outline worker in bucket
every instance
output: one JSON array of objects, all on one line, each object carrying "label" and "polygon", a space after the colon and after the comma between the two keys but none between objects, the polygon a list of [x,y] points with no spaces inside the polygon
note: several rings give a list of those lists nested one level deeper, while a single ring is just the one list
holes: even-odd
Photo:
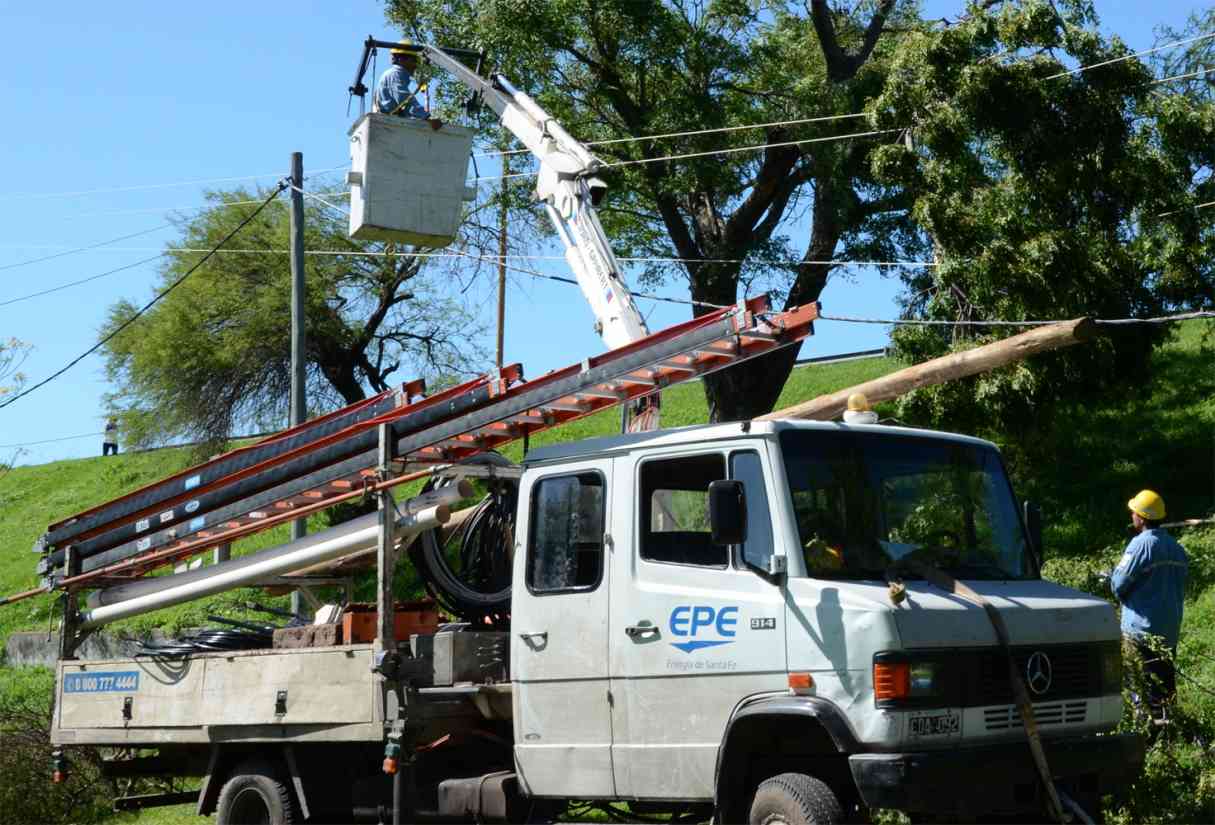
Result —
[{"label": "worker in bucket", "polygon": [[400,41],[400,47],[391,49],[392,64],[381,76],[377,85],[375,97],[376,110],[384,114],[427,120],[434,129],[440,128],[443,122],[431,118],[429,112],[416,101],[415,94],[411,89],[413,78],[418,66],[418,53],[404,48],[411,45],[409,41],[404,39]]},{"label": "worker in bucket", "polygon": [[1128,502],[1136,535],[1128,544],[1120,561],[1110,576],[1111,587],[1122,608],[1121,627],[1131,658],[1137,658],[1141,664],[1146,698],[1156,728],[1167,724],[1167,709],[1176,693],[1174,660],[1182,621],[1184,592],[1188,569],[1188,558],[1182,547],[1161,525],[1166,513],[1163,499],[1154,491],[1144,489]]},{"label": "worker in bucket", "polygon": [[116,418],[110,416],[105,426],[103,437],[103,457],[111,455],[117,455],[118,451],[117,435],[118,431],[118,426]]}]

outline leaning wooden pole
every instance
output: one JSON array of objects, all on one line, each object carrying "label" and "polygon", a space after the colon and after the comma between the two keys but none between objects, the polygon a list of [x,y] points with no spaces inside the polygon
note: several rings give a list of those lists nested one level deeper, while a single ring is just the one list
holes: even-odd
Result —
[{"label": "leaning wooden pole", "polygon": [[876,379],[761,416],[757,420],[786,419],[829,420],[838,418],[845,409],[848,397],[854,393],[863,393],[871,403],[893,399],[919,388],[931,386],[988,371],[1040,353],[1065,347],[1091,340],[1096,332],[1096,324],[1088,317],[1030,329],[1026,332],[972,349],[943,356],[887,375]]}]

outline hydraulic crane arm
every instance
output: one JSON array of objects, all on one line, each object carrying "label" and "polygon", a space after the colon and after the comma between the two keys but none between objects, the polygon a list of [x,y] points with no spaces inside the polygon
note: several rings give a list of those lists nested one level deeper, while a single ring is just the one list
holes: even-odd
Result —
[{"label": "hydraulic crane arm", "polygon": [[367,39],[363,59],[351,93],[362,96],[367,90],[362,81],[371,51],[377,47],[405,49],[419,53],[463,83],[478,99],[497,113],[502,124],[540,161],[536,193],[564,246],[566,260],[596,318],[595,328],[609,349],[619,348],[647,336],[650,332],[620,274],[620,269],[594,208],[606,187],[595,175],[603,164],[554,120],[537,103],[499,74],[487,80],[453,56],[451,51],[426,44],[404,45]]}]

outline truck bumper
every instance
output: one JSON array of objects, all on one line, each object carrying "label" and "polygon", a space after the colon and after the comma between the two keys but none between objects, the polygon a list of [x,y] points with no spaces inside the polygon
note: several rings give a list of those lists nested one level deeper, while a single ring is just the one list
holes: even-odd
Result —
[{"label": "truck bumper", "polygon": [[[1027,742],[1012,743],[904,753],[869,753],[850,756],[849,765],[858,791],[867,806],[918,812],[953,813],[973,815],[1043,811],[1040,784]],[[1043,742],[1047,760],[1056,782],[1074,797],[1091,800],[1098,794],[1112,793],[1129,785],[1139,775],[1145,754],[1142,738],[1134,734],[1093,736]]]}]

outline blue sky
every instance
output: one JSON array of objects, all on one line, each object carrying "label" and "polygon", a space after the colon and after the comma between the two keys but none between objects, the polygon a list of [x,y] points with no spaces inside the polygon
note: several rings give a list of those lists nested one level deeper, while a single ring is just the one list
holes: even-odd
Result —
[{"label": "blue sky", "polygon": [[[165,2],[70,3],[43,10],[35,4],[5,4],[6,44],[0,55],[8,133],[0,149],[0,302],[138,262],[155,254],[175,233],[164,225],[170,210],[201,206],[206,188],[270,183],[287,172],[290,152],[303,151],[306,171],[346,164],[346,94],[365,35],[396,37],[383,21],[382,4],[368,0],[238,3],[221,0],[200,13],[197,7]],[[36,382],[94,344],[107,307],[121,297],[141,303],[151,297],[157,270],[153,261],[66,291],[0,307],[0,338],[18,337],[35,347],[22,369]],[[568,286],[518,277],[512,281],[507,305],[506,356],[535,376],[603,349],[579,292]],[[100,432],[102,422],[101,395],[107,390],[100,357],[94,355],[57,380],[0,412],[0,445],[10,445]],[[1158,25],[1181,27],[1197,3],[1166,0],[1150,4],[1096,0],[1105,30],[1117,33],[1134,48],[1150,47]],[[854,281],[834,279],[821,298],[832,313],[890,317],[898,283],[865,271]],[[803,358],[885,345],[886,328],[823,322],[802,351]],[[34,463],[99,453],[99,436],[26,446],[19,462]],[[687,318],[687,308],[639,301],[653,329]],[[32,259],[146,230],[147,234],[100,249],[21,266]],[[928,0],[924,10],[933,17],[957,15],[961,0]],[[486,328],[493,326],[493,294],[488,281],[473,299],[484,307]],[[537,266],[564,275],[558,263]],[[0,446],[0,460],[9,458],[14,449]],[[665,294],[681,295],[673,283]]]}]

